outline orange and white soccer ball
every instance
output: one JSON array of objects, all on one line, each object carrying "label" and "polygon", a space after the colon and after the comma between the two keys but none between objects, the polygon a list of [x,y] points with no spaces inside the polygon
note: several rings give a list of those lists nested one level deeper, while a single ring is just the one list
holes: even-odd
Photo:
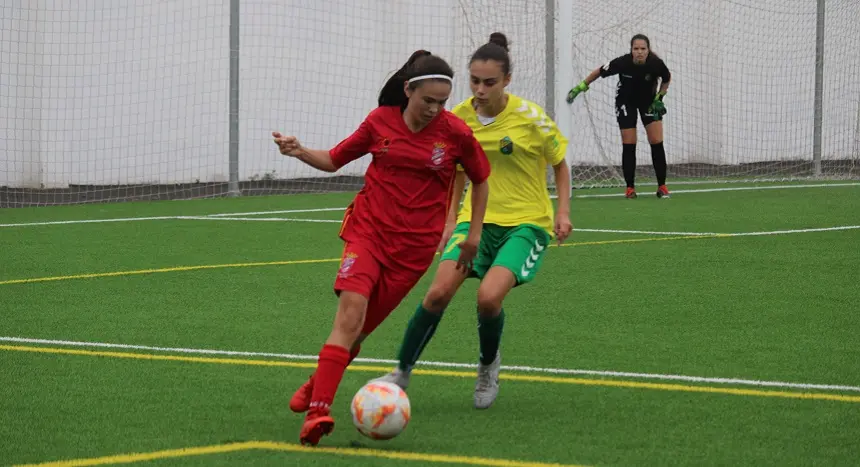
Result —
[{"label": "orange and white soccer ball", "polygon": [[396,383],[380,382],[368,382],[356,393],[352,400],[351,409],[354,424],[360,433],[372,439],[383,440],[394,438],[404,430],[410,420],[411,414],[410,402],[405,392]]}]

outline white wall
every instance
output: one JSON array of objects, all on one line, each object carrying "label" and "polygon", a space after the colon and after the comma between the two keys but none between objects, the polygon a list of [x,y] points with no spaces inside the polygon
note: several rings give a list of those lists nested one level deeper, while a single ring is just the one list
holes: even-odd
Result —
[{"label": "white wall", "polygon": [[[12,34],[2,39],[3,50],[20,62],[17,73],[10,69],[9,78],[21,82],[21,62],[36,62],[25,67],[36,76],[17,89],[17,103],[4,110],[0,129],[14,133],[6,142],[5,169],[0,175],[0,184],[20,183],[26,186],[62,187],[71,184],[126,184],[226,179],[227,175],[226,134],[227,59],[227,11],[222,0],[200,0],[178,2],[118,1],[103,0],[86,2],[86,8],[77,8],[62,0],[20,1],[11,8],[3,7],[2,19]],[[28,135],[16,129],[22,126],[30,130]]]},{"label": "white wall", "polygon": [[[468,96],[467,63],[472,52],[487,41],[491,33],[499,29],[510,36],[516,76],[512,90],[542,101],[545,95],[544,0],[532,0],[529,8],[523,0],[492,0],[468,2],[457,0],[342,0],[322,2],[292,0],[273,12],[271,2],[244,1],[242,51],[241,173],[242,177],[274,171],[278,176],[321,177],[322,173],[278,154],[269,136],[273,129],[298,136],[309,147],[328,148],[349,135],[376,104],[378,93],[385,81],[418,49],[426,49],[446,59],[455,70],[455,90],[450,107]],[[369,157],[346,166],[339,174],[364,174]]]},{"label": "white wall", "polygon": [[[0,185],[62,187],[72,184],[166,183],[227,180],[228,173],[229,0],[91,0],[82,3],[59,0],[5,0],[0,8],[0,136]],[[498,29],[511,38],[515,76],[511,90],[544,105],[545,73],[544,0],[328,0],[241,0],[240,179],[275,172],[278,178],[322,175],[277,154],[269,136],[272,130],[295,134],[308,146],[328,148],[347,136],[374,106],[383,81],[417,48],[426,48],[448,59],[458,74],[454,101],[468,96],[466,65],[470,53]],[[605,0],[578,2],[572,22],[573,38],[557,38],[558,47],[574,47],[569,74],[578,79],[595,67],[626,51],[631,34],[645,32],[673,70],[674,80],[667,102],[666,139],[670,160],[731,163],[811,157],[815,4],[804,0],[765,0],[750,8],[738,2]],[[828,31],[825,106],[825,158],[844,158],[856,145],[860,75],[858,23],[860,1],[828,0]],[[583,101],[561,111],[572,112],[570,160],[582,163],[618,163],[620,151],[612,106],[615,78],[595,83]],[[367,161],[350,165],[345,173],[362,174]],[[555,86],[562,93],[575,83],[562,78]],[[650,159],[643,143],[638,154],[643,163]]]}]

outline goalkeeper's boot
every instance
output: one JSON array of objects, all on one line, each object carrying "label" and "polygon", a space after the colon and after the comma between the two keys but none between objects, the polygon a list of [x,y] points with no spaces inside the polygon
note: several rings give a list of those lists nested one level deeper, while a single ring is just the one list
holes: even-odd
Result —
[{"label": "goalkeeper's boot", "polygon": [[398,367],[389,373],[383,376],[373,379],[367,382],[386,382],[395,384],[405,391],[409,385],[411,372],[402,370]]},{"label": "goalkeeper's boot", "polygon": [[634,187],[627,187],[625,194],[625,198],[629,199],[633,199],[637,198],[637,194]]},{"label": "goalkeeper's boot", "polygon": [[323,436],[329,435],[334,430],[334,419],[330,416],[330,412],[328,408],[322,409],[318,408],[309,413],[305,420],[300,433],[300,444],[305,445],[316,446]]},{"label": "goalkeeper's boot", "polygon": [[499,376],[501,364],[500,356],[500,352],[497,352],[494,361],[487,365],[479,363],[478,367],[477,378],[474,394],[474,406],[478,409],[485,409],[490,407],[497,397],[499,390]]},{"label": "goalkeeper's boot", "polygon": [[670,198],[670,193],[666,185],[660,185],[655,195],[659,198]]},{"label": "goalkeeper's boot", "polygon": [[293,394],[289,404],[290,410],[297,413],[303,413],[308,411],[310,404],[314,383],[313,375]]}]

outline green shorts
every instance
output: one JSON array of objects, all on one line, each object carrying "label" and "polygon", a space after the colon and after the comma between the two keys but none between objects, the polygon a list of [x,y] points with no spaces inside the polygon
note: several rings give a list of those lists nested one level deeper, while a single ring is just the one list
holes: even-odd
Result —
[{"label": "green shorts", "polygon": [[[531,281],[540,267],[551,238],[545,230],[535,225],[525,224],[509,227],[501,226],[494,224],[484,224],[478,254],[474,261],[471,277],[482,279],[492,266],[500,266],[510,270],[516,278],[517,285],[521,285]],[[458,260],[460,252],[459,244],[467,237],[470,223],[464,222],[457,225],[442,255],[441,260]]]}]

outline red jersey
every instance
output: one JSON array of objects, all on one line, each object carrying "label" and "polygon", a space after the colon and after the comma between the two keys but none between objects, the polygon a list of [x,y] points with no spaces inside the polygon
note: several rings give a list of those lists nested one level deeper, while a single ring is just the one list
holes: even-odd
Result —
[{"label": "red jersey", "polygon": [[414,133],[408,128],[398,107],[383,106],[373,110],[355,132],[330,151],[333,164],[338,168],[370,152],[373,158],[365,174],[365,185],[356,196],[345,214],[340,236],[344,241],[355,242],[369,241],[389,257],[378,260],[398,267],[426,268],[428,251],[435,251],[445,226],[457,163],[462,166],[466,174],[473,183],[483,183],[489,175],[490,168],[486,155],[474,137],[470,128],[454,114],[444,110],[419,132]]}]

